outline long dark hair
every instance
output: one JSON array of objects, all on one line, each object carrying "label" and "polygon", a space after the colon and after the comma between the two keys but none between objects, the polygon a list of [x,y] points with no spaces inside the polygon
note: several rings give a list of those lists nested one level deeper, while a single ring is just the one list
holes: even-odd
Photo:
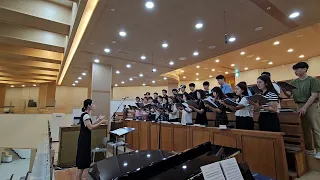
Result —
[{"label": "long dark hair", "polygon": [[86,99],[83,103],[82,113],[83,112],[85,112],[87,110],[88,106],[92,104],[92,100],[90,99]]},{"label": "long dark hair", "polygon": [[243,82],[239,82],[236,86],[238,86],[242,91],[243,89],[242,95],[244,96],[248,96],[248,88],[246,82],[242,81]]},{"label": "long dark hair", "polygon": [[257,78],[263,81],[264,81],[265,85],[266,85],[267,91],[272,92],[278,95],[278,92],[275,90],[273,85],[269,76],[265,75],[262,75]]},{"label": "long dark hair", "polygon": [[217,87],[215,87],[210,91],[215,92],[216,92],[219,99],[224,99],[225,97],[225,96],[222,91],[221,88],[216,86]]},{"label": "long dark hair", "polygon": [[200,94],[200,98],[203,99],[205,98],[205,93],[206,95],[205,91],[204,91],[200,89],[195,91],[197,92],[195,93],[199,92]]}]

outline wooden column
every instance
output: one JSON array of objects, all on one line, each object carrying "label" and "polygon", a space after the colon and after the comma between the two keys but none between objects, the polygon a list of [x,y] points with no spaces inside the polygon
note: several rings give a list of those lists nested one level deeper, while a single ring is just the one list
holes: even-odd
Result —
[{"label": "wooden column", "polygon": [[0,108],[3,108],[4,107],[5,99],[6,89],[6,85],[4,84],[0,84]]},{"label": "wooden column", "polygon": [[39,108],[53,107],[55,105],[55,101],[56,85],[55,83],[43,83],[39,85],[39,93],[38,100]]}]

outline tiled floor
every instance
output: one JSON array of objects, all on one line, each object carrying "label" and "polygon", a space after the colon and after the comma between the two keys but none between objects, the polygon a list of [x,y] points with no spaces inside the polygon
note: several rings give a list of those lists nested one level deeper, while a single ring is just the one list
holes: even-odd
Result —
[{"label": "tiled floor", "polygon": [[13,179],[14,180],[18,180],[21,178],[19,177],[25,176],[28,171],[29,171],[29,167],[30,159],[18,159],[20,160],[16,160],[10,163],[1,163],[0,168],[0,180],[6,180],[10,178],[12,174],[14,174]]},{"label": "tiled floor", "polygon": [[296,178],[296,180],[319,180],[320,178],[320,172],[312,171],[309,172],[303,176],[299,178]]}]

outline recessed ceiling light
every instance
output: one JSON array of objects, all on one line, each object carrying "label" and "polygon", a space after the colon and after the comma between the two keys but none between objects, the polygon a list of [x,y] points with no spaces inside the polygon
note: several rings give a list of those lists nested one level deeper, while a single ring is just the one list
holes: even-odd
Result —
[{"label": "recessed ceiling light", "polygon": [[117,11],[113,8],[109,9],[114,12],[115,11]]},{"label": "recessed ceiling light", "polygon": [[116,41],[112,41],[113,44],[118,43]]},{"label": "recessed ceiling light", "polygon": [[255,28],[255,31],[259,31],[263,30],[263,27],[259,27]]},{"label": "recessed ceiling light", "polygon": [[143,83],[142,85],[145,86],[147,84]]},{"label": "recessed ceiling light", "polygon": [[260,60],[260,57],[257,57],[256,60]]},{"label": "recessed ceiling light", "polygon": [[243,51],[239,54],[244,55],[245,55],[245,52]]},{"label": "recessed ceiling light", "polygon": [[12,87],[14,87],[14,85],[9,86]]},{"label": "recessed ceiling light", "polygon": [[199,64],[197,67],[196,65],[196,68],[200,68]]},{"label": "recessed ceiling light", "polygon": [[75,83],[76,83],[80,82],[76,80]]},{"label": "recessed ceiling light", "polygon": [[304,58],[305,56],[304,55],[300,55],[299,58]]},{"label": "recessed ceiling light", "polygon": [[167,48],[168,46],[168,44],[167,43],[163,43],[162,46],[163,48]]},{"label": "recessed ceiling light", "polygon": [[143,74],[141,73],[138,75],[141,77],[143,77]]},{"label": "recessed ceiling light", "polygon": [[162,79],[167,80],[167,77],[165,77]]},{"label": "recessed ceiling light", "polygon": [[109,53],[112,51],[108,48],[106,48],[105,47],[104,52]]},{"label": "recessed ceiling light", "polygon": [[200,29],[204,26],[203,25],[202,23],[198,23],[194,26],[198,29]]},{"label": "recessed ceiling light", "polygon": [[186,77],[187,76],[183,76],[184,80]]},{"label": "recessed ceiling light", "polygon": [[169,65],[174,65],[174,63],[175,62],[171,61],[170,60]]},{"label": "recessed ceiling light", "polygon": [[233,42],[237,39],[234,37],[230,37],[228,41],[231,42]]},{"label": "recessed ceiling light", "polygon": [[82,80],[82,77],[78,77],[79,80]]},{"label": "recessed ceiling light", "polygon": [[25,87],[25,85],[22,85],[22,87]]},{"label": "recessed ceiling light", "polygon": [[198,56],[199,54],[196,50],[194,53],[193,51],[193,56]]},{"label": "recessed ceiling light", "polygon": [[286,51],[288,52],[293,52],[293,49],[291,48]]},{"label": "recessed ceiling light", "polygon": [[218,63],[218,62],[221,60],[217,59],[214,61]]},{"label": "recessed ceiling light", "polygon": [[277,45],[281,44],[280,43],[279,41],[276,41],[272,44]]},{"label": "recessed ceiling light", "polygon": [[225,74],[228,74],[230,72],[225,72]]},{"label": "recessed ceiling light", "polygon": [[244,70],[248,70],[247,66],[246,68],[245,66]]},{"label": "recessed ceiling light", "polygon": [[122,81],[121,83],[124,84],[126,82]]},{"label": "recessed ceiling light", "polygon": [[214,76],[210,75],[209,78],[212,78]]},{"label": "recessed ceiling light", "polygon": [[153,80],[152,83],[155,83],[155,80]]},{"label": "recessed ceiling light", "polygon": [[207,48],[211,49],[211,50],[216,48],[216,46],[210,46]]},{"label": "recessed ceiling light", "polygon": [[118,70],[117,69],[116,74],[120,74],[120,71]]},{"label": "recessed ceiling light", "polygon": [[199,80],[197,77],[196,80]]},{"label": "recessed ceiling light", "polygon": [[36,85],[37,84],[33,84],[34,88]]},{"label": "recessed ceiling light", "polygon": [[267,63],[270,65],[271,65],[274,63],[272,62]]},{"label": "recessed ceiling light", "polygon": [[183,73],[185,71],[183,70],[179,71]]},{"label": "recessed ceiling light", "polygon": [[87,76],[86,75],[85,71],[84,73],[82,73],[83,76]]},{"label": "recessed ceiling light", "polygon": [[289,15],[289,19],[290,18],[292,19],[297,17],[301,14],[299,12],[293,12],[293,13]]},{"label": "recessed ceiling light", "polygon": [[72,84],[72,86],[75,86],[75,84]]},{"label": "recessed ceiling light", "polygon": [[99,59],[95,59],[94,61],[95,63],[99,63],[101,61]]},{"label": "recessed ceiling light", "polygon": [[180,57],[179,60],[183,60],[181,61],[186,60],[188,59],[185,57]]},{"label": "recessed ceiling light", "polygon": [[232,67],[236,66],[234,65],[236,64],[231,64]]},{"label": "recessed ceiling light", "polygon": [[149,1],[145,3],[146,8],[151,9],[154,7],[154,3],[150,1]]},{"label": "recessed ceiling light", "polygon": [[126,66],[127,68],[131,68],[131,64],[127,64]]},{"label": "recessed ceiling light", "polygon": [[133,78],[129,78],[130,81],[133,81]]},{"label": "recessed ceiling light", "polygon": [[157,70],[158,69],[154,68],[153,67],[152,72],[156,72]]},{"label": "recessed ceiling light", "polygon": [[196,75],[199,75],[199,73],[196,73]]},{"label": "recessed ceiling light", "polygon": [[212,69],[212,71],[215,71],[215,69]]},{"label": "recessed ceiling light", "polygon": [[118,85],[119,84],[115,84],[116,88]]},{"label": "recessed ceiling light", "polygon": [[120,36],[125,37],[127,35],[125,31],[120,31],[119,34]]},{"label": "recessed ceiling light", "polygon": [[141,58],[143,60],[147,59],[146,58],[146,56],[142,55]]}]

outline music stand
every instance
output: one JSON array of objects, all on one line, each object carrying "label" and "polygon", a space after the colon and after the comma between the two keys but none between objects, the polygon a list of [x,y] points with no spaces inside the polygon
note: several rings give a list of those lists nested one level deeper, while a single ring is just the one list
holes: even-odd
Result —
[{"label": "music stand", "polygon": [[[126,135],[131,132],[136,130],[135,128],[125,127],[117,129],[116,130],[110,131],[110,135],[111,134],[115,135],[116,139],[114,142],[110,142],[106,144],[110,146],[113,148],[113,154],[117,155],[118,153],[118,147],[122,146],[124,147],[124,151],[125,153],[126,144],[127,146],[126,139]],[[119,140],[120,137],[124,136],[122,137],[124,137],[124,141]]]}]

